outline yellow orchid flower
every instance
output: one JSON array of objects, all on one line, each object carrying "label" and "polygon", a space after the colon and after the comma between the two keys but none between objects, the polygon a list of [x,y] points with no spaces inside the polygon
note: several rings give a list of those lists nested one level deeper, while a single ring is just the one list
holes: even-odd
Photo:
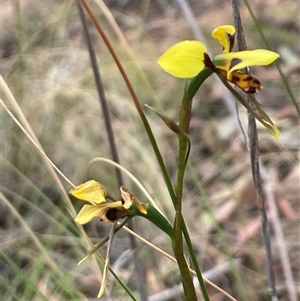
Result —
[{"label": "yellow orchid flower", "polygon": [[110,202],[106,202],[106,198],[107,194],[106,190],[101,184],[94,180],[91,180],[78,186],[73,189],[71,189],[69,193],[79,199],[91,203],[84,205],[76,217],[74,221],[80,224],[85,224],[89,222],[94,218],[97,217],[101,220],[107,222],[112,223],[121,218],[129,215],[128,210],[123,207],[123,201]]},{"label": "yellow orchid flower", "polygon": [[172,46],[158,59],[158,63],[163,70],[179,78],[191,78],[195,76],[206,67],[219,74],[224,78],[238,86],[247,93],[254,93],[258,92],[263,88],[259,80],[252,76],[241,72],[240,70],[252,66],[261,66],[268,65],[275,61],[280,55],[270,50],[260,49],[235,52],[231,52],[234,43],[235,29],[232,25],[223,25],[218,27],[212,32],[212,36],[219,41],[223,48],[223,52],[217,55],[211,60],[207,52],[206,46],[201,41],[182,41]]},{"label": "yellow orchid flower", "polygon": [[97,217],[101,220],[107,222],[112,223],[116,221],[121,218],[139,213],[138,210],[143,214],[147,214],[148,205],[140,203],[134,195],[130,193],[128,189],[122,186],[120,189],[121,193],[122,200],[118,201],[110,202],[106,202],[106,198],[108,195],[105,188],[98,182],[94,180],[90,180],[70,190],[69,193],[78,199],[86,201],[90,203],[84,205],[76,217],[74,221],[80,224],[85,224],[89,222],[94,218]]}]

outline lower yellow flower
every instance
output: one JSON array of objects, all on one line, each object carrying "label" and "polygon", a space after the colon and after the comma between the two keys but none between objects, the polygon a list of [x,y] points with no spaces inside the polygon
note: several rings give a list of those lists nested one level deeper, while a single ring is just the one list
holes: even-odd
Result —
[{"label": "lower yellow flower", "polygon": [[165,71],[179,78],[190,78],[194,77],[206,67],[210,68],[214,72],[218,73],[227,80],[235,84],[247,93],[255,93],[262,89],[262,85],[260,84],[259,80],[254,77],[241,72],[240,70],[252,66],[263,66],[268,65],[275,61],[280,55],[270,50],[260,49],[235,52],[230,52],[233,46],[235,31],[234,27],[230,25],[224,25],[218,27],[213,31],[212,36],[219,40],[223,48],[223,53],[216,55],[212,61],[207,53],[206,45],[199,41],[182,41],[172,46],[158,59],[158,63],[162,68]]},{"label": "lower yellow flower", "polygon": [[105,188],[101,184],[94,180],[91,180],[78,186],[73,189],[71,189],[69,193],[79,199],[91,203],[84,205],[76,217],[74,221],[80,224],[85,224],[89,222],[96,217],[103,221],[113,223],[119,219],[129,215],[128,210],[123,207],[122,201],[110,202],[106,202],[107,193]]},{"label": "lower yellow flower", "polygon": [[144,214],[147,214],[148,205],[140,203],[134,195],[130,193],[128,189],[122,186],[120,189],[121,193],[122,200],[119,201],[107,202],[106,199],[108,195],[105,188],[101,184],[94,180],[91,180],[78,186],[73,189],[71,189],[69,193],[79,199],[89,202],[91,204],[85,204],[80,211],[76,217],[74,221],[80,224],[85,224],[89,222],[96,217],[100,218],[100,220],[111,223],[115,222],[119,219],[128,216],[133,216],[139,211]]},{"label": "lower yellow flower", "polygon": [[[90,203],[84,205],[74,220],[80,224],[85,224],[89,222],[94,218],[97,217],[106,222],[113,223],[122,217],[140,215],[147,216],[148,204],[143,204],[126,188],[122,186],[120,187],[121,195],[121,201],[106,202],[106,198],[113,200],[112,196],[108,194],[105,188],[101,184],[94,180],[91,180],[70,190],[69,193],[78,199],[86,201]],[[109,266],[109,246],[108,249],[108,256],[106,257],[100,289],[98,295],[98,299],[103,295],[106,287],[109,283],[107,279],[108,268]],[[77,264],[81,263],[97,251],[99,247],[95,247]],[[173,228],[169,225],[166,229],[166,233],[172,233]],[[159,225],[166,225],[165,223],[161,223],[160,215],[156,215],[159,221]],[[153,218],[153,209],[152,211],[152,215],[150,214]],[[111,240],[113,236],[111,233]]]}]

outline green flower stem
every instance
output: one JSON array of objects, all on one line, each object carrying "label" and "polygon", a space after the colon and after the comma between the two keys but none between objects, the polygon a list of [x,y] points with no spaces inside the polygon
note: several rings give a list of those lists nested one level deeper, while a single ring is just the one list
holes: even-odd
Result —
[{"label": "green flower stem", "polygon": [[182,280],[186,295],[189,296],[187,300],[197,300],[197,297],[193,295],[195,291],[185,258],[183,252],[182,231],[188,247],[192,262],[194,266],[204,299],[206,301],[210,301],[206,288],[197,260],[182,214],[182,196],[184,175],[189,153],[189,139],[186,133],[188,133],[190,124],[191,116],[192,98],[205,80],[207,78],[212,74],[211,70],[206,68],[192,79],[186,88],[183,98],[180,113],[180,117],[179,126],[184,134],[179,134],[179,157],[178,164],[177,185],[176,189],[177,195],[177,200],[175,207],[176,212],[174,225],[175,237],[173,241],[173,250],[181,272]]},{"label": "green flower stem", "polygon": [[173,228],[167,220],[156,208],[151,205],[149,205],[147,210],[147,214],[145,214],[141,212],[137,209],[135,210],[135,214],[139,216],[141,216],[149,220],[164,232],[173,240],[174,238],[174,232]]},{"label": "green flower stem", "polygon": [[[181,273],[181,277],[183,286],[187,300],[196,301],[197,298],[190,271],[183,253],[183,241],[182,232],[183,226],[182,205],[182,201],[183,183],[186,164],[186,155],[188,147],[188,140],[186,135],[179,134],[179,152],[178,165],[177,180],[176,193],[175,214],[175,218],[174,227],[175,237],[172,243],[174,254],[178,264]],[[180,112],[180,116],[179,125],[183,132],[188,133],[190,124],[191,114],[192,99],[188,96],[187,89],[185,89]]]},{"label": "green flower stem", "polygon": [[[195,253],[192,246],[191,240],[188,233],[184,220],[182,218],[182,230],[191,258],[193,264],[205,301],[209,301],[209,297],[206,288],[202,275],[201,271],[199,267]],[[188,136],[186,132],[166,116],[158,112],[154,109],[148,106],[147,106],[162,118],[162,119],[169,128],[178,135],[184,136],[187,141],[187,148],[186,152],[185,159],[182,163],[182,170],[185,170],[186,165],[189,157],[190,151],[190,141]],[[191,81],[187,89],[191,88],[190,92],[186,92],[187,96],[184,96],[188,99],[192,99],[196,92],[207,77],[213,73],[211,72],[206,72],[210,69],[206,69],[202,74],[202,72],[193,79]],[[155,215],[154,218],[150,220],[168,234],[164,229],[167,228],[164,226],[162,227],[158,225],[156,221]],[[175,209],[176,200],[175,196],[171,195],[173,203]],[[172,234],[174,237],[174,232],[172,227]],[[174,238],[169,235],[173,242]],[[145,215],[139,214],[145,217]]]},{"label": "green flower stem", "polygon": [[[191,113],[192,101],[193,97],[202,84],[212,73],[210,69],[206,68],[189,82],[185,90],[182,102],[179,125],[182,131],[186,135],[180,135],[179,140],[179,159],[178,164],[177,187],[176,192],[177,190],[176,217],[174,227],[175,234],[176,240],[179,230],[183,232],[185,240],[187,244],[191,258],[201,289],[203,296],[205,301],[209,301],[210,299],[207,292],[200,268],[198,264],[196,256],[194,252],[192,244],[188,233],[186,225],[182,216],[181,208],[182,204],[182,200],[183,182],[189,151],[185,150],[189,147],[189,140],[187,136],[189,129],[191,117]],[[178,241],[173,243],[174,253],[176,253],[177,244],[182,246],[181,236],[180,234]],[[183,254],[178,254],[182,261],[178,265],[182,264],[182,269],[186,269],[186,263],[185,259],[181,257]],[[176,257],[177,261],[179,259]]]},{"label": "green flower stem", "polygon": [[212,70],[206,67],[199,73],[199,74],[190,80],[188,85],[187,92],[189,99],[192,99],[202,84],[213,72]]}]

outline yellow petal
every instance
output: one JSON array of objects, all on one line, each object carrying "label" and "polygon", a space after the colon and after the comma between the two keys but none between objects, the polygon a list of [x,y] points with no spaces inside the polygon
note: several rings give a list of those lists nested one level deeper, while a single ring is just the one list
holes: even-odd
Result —
[{"label": "yellow petal", "polygon": [[107,193],[106,190],[101,184],[94,180],[91,180],[78,186],[73,189],[71,189],[69,193],[79,199],[82,200],[97,204],[104,202],[105,202],[105,197]]},{"label": "yellow petal", "polygon": [[226,53],[230,51],[231,51],[234,42],[235,30],[234,26],[230,25],[224,25],[217,27],[212,33],[212,37],[216,39],[220,42],[223,47],[223,52]]},{"label": "yellow petal", "polygon": [[101,210],[102,209],[97,206],[91,205],[84,205],[78,214],[75,219],[75,223],[76,222],[80,224],[85,224],[91,221],[93,218],[98,216]]},{"label": "yellow petal", "polygon": [[85,224],[91,221],[94,217],[98,217],[100,220],[105,222],[112,223],[119,219],[129,215],[129,213],[126,209],[125,210],[121,201],[116,201],[118,202],[105,203],[97,205],[84,205],[78,214],[75,219],[75,223],[76,222],[80,224]]},{"label": "yellow petal", "polygon": [[225,53],[215,56],[213,61],[216,66],[224,70],[228,71],[228,80],[231,80],[231,74],[233,71],[242,69],[251,66],[259,66],[268,65],[275,61],[279,56],[279,54],[275,52],[263,49],[258,49],[254,50],[249,50],[237,52]]},{"label": "yellow petal", "polygon": [[203,62],[204,54],[207,50],[205,45],[198,41],[194,41],[186,40],[188,41],[183,41],[176,44],[171,47],[158,59],[158,63],[164,71],[171,74],[176,77],[181,78],[191,78],[195,76],[205,67]]}]

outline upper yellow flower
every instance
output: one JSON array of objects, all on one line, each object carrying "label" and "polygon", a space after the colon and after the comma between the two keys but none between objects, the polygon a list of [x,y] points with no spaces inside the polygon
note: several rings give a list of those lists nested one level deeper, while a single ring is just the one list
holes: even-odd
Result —
[{"label": "upper yellow flower", "polygon": [[255,93],[262,89],[262,85],[260,84],[259,80],[252,76],[241,72],[240,70],[250,66],[255,66],[268,65],[275,61],[279,56],[279,54],[268,50],[262,49],[251,50],[235,52],[231,52],[234,44],[235,28],[230,25],[223,25],[218,27],[212,32],[212,36],[220,42],[223,48],[223,52],[217,55],[211,60],[208,55],[206,47],[201,41],[182,41],[172,46],[158,59],[158,63],[162,68],[165,71],[179,78],[191,78],[195,76],[206,67],[219,74],[227,80],[233,83],[248,93]]},{"label": "upper yellow flower", "polygon": [[108,195],[105,188],[101,184],[94,180],[91,180],[78,186],[73,189],[71,189],[69,193],[79,199],[91,203],[84,205],[76,217],[75,221],[80,224],[85,224],[91,221],[94,217],[98,217],[103,221],[112,223],[116,221],[121,218],[134,214],[135,208],[132,208],[132,204],[134,203],[137,209],[144,214],[147,214],[147,205],[140,203],[136,197],[132,194],[124,187],[120,187],[122,200],[118,201],[110,202],[105,202]]}]

